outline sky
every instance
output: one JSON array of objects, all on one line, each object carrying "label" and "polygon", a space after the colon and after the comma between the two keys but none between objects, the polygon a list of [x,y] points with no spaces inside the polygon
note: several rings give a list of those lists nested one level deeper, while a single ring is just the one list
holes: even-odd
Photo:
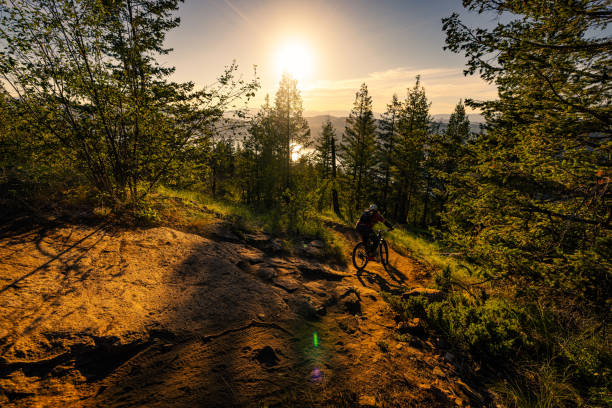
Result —
[{"label": "sky", "polygon": [[161,59],[163,64],[177,67],[173,79],[180,81],[193,81],[200,86],[211,84],[233,60],[237,62],[245,79],[253,78],[253,66],[256,64],[262,87],[250,105],[255,108],[261,105],[266,93],[274,96],[283,69],[297,76],[306,116],[318,114],[345,115],[351,110],[358,87],[365,81],[373,99],[374,112],[383,112],[394,94],[404,98],[408,88],[414,86],[416,75],[421,75],[421,81],[431,102],[431,114],[450,114],[460,99],[492,99],[496,97],[496,88],[478,77],[464,77],[465,57],[442,50],[445,36],[441,29],[441,19],[457,10],[470,25],[490,25],[495,21],[490,17],[468,13],[462,8],[460,0],[313,0],[307,1],[284,0],[187,0],[178,11],[182,24],[167,35],[166,45],[175,51]]}]

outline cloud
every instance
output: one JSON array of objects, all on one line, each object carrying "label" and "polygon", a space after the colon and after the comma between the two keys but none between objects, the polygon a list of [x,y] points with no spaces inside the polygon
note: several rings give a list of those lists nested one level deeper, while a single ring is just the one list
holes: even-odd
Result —
[{"label": "cloud", "polygon": [[496,87],[477,77],[465,77],[460,69],[443,68],[413,69],[400,67],[382,71],[373,72],[361,77],[336,80],[319,80],[305,84],[302,88],[302,95],[305,108],[322,111],[331,110],[348,112],[352,107],[356,93],[362,83],[366,83],[372,99],[375,112],[383,112],[391,99],[392,95],[396,94],[402,99],[407,94],[407,89],[414,86],[416,76],[420,75],[422,84],[425,88],[427,96],[432,103],[431,114],[451,113],[459,99],[471,98],[476,99],[494,99],[496,95]]}]

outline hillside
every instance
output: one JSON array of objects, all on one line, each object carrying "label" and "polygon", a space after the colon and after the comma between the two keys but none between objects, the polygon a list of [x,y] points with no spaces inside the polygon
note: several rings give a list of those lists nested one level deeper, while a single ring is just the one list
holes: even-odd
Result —
[{"label": "hillside", "polygon": [[[3,229],[0,244],[2,292],[0,304],[0,404],[5,407],[58,406],[186,406],[387,406],[420,407],[482,406],[489,397],[471,385],[466,366],[446,349],[443,340],[429,339],[417,321],[412,328],[399,329],[381,291],[401,293],[429,282],[430,272],[411,259],[392,252],[389,272],[376,263],[361,273],[314,260],[319,243],[305,243],[305,251],[293,255],[283,251],[269,234],[246,232],[217,214],[201,227],[197,235],[166,226],[144,229],[124,229],[107,225],[89,226],[58,223],[13,225]],[[355,237],[344,226],[328,224],[351,245]]]}]

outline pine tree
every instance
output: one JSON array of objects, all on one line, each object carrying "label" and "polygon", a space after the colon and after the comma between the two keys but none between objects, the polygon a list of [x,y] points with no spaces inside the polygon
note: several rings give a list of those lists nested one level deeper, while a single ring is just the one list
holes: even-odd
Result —
[{"label": "pine tree", "polygon": [[474,151],[478,161],[472,169],[466,194],[455,201],[445,217],[450,231],[448,238],[466,250],[473,258],[501,277],[510,275],[544,291],[556,290],[565,299],[579,299],[582,304],[589,301],[594,310],[608,311],[612,286],[609,278],[612,241],[612,196],[610,192],[612,123],[612,92],[609,75],[612,64],[612,41],[600,35],[610,21],[611,12],[609,3],[595,0],[558,2],[479,1],[464,2],[470,10],[508,15],[508,19],[498,23],[494,29],[470,28],[464,25],[456,13],[442,22],[449,50],[465,53],[468,60],[466,74],[477,73],[497,85],[499,99],[480,103],[467,100],[468,105],[483,110],[487,123],[487,134],[478,138]]},{"label": "pine tree", "polygon": [[349,214],[352,219],[355,211],[362,208],[366,200],[370,197],[369,190],[373,181],[373,169],[376,162],[376,125],[372,108],[372,100],[368,93],[367,85],[364,83],[356,94],[354,105],[347,119],[341,149],[341,160],[347,179],[346,188],[349,193]]},{"label": "pine tree", "polygon": [[387,109],[380,119],[378,127],[378,145],[379,153],[378,162],[379,160],[378,168],[379,172],[378,179],[381,180],[381,186],[380,199],[376,200],[380,203],[382,209],[386,211],[390,206],[391,174],[393,159],[395,152],[399,118],[402,107],[397,95],[393,95],[391,103],[387,105]]},{"label": "pine tree", "polygon": [[434,207],[435,219],[435,223],[439,226],[440,219],[439,214],[444,211],[444,206],[448,199],[448,186],[458,175],[458,171],[470,171],[466,166],[470,161],[469,154],[467,145],[473,138],[471,134],[469,119],[465,113],[465,108],[461,100],[459,101],[450,117],[446,130],[443,132],[437,132],[432,135],[427,151],[428,153],[428,166],[432,177],[433,193],[432,198]]},{"label": "pine tree", "polygon": [[249,204],[260,205],[266,208],[272,208],[278,205],[278,198],[284,187],[284,175],[286,152],[285,136],[280,133],[276,119],[276,110],[270,105],[269,96],[266,95],[265,102],[251,122],[248,135],[244,138],[241,155],[241,175],[238,179],[243,183],[244,200]]},{"label": "pine tree", "polygon": [[327,179],[331,176],[332,158],[332,144],[335,137],[335,130],[329,118],[322,124],[322,128],[315,148],[316,154],[316,159],[321,175],[322,179]]},{"label": "pine tree", "polygon": [[[420,199],[419,195],[425,179],[423,172],[424,149],[430,130],[431,119],[429,112],[430,103],[427,99],[424,88],[420,85],[420,77],[417,76],[415,86],[408,91],[407,97],[403,104],[398,124],[398,134],[396,147],[394,151],[393,164],[394,177],[396,181],[394,214],[394,218],[401,222],[410,222],[409,215],[415,203]],[[416,220],[416,211],[412,211],[414,217],[412,221]]]},{"label": "pine tree", "polygon": [[[316,146],[316,159],[317,165],[322,181],[320,188],[322,192],[321,203],[325,202],[329,203],[329,190],[331,190],[331,202],[334,212],[339,216],[341,216],[338,197],[336,175],[336,132],[329,118],[323,123],[318,142]],[[320,211],[323,206],[321,204],[319,209]]]},{"label": "pine tree", "polygon": [[302,100],[297,85],[297,80],[293,79],[288,73],[284,73],[281,79],[279,87],[275,97],[275,103],[274,118],[276,131],[281,139],[283,152],[283,183],[286,189],[290,186],[291,158],[293,150],[296,145],[306,145],[310,135],[310,131],[308,123],[303,117]]}]

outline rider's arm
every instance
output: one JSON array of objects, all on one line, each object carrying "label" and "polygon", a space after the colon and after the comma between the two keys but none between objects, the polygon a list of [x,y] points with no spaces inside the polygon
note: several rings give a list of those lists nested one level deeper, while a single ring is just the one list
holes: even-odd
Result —
[{"label": "rider's arm", "polygon": [[380,222],[382,222],[387,228],[392,229],[393,229],[392,224],[388,221],[381,215],[380,216]]},{"label": "rider's arm", "polygon": [[378,213],[374,216],[376,216],[375,221],[383,223],[384,225],[391,229],[393,228],[391,223],[384,218],[380,213]]}]

